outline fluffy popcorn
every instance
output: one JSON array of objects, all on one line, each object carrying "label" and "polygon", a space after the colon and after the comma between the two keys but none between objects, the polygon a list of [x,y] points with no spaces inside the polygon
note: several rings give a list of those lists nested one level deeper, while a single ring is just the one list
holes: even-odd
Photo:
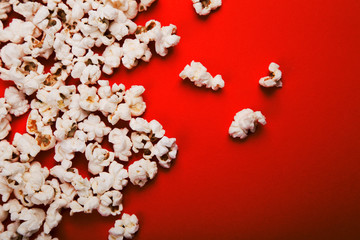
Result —
[{"label": "fluffy popcorn", "polygon": [[11,10],[11,6],[9,2],[7,1],[1,1],[0,4],[0,20],[4,20],[7,19],[8,16],[7,15]]},{"label": "fluffy popcorn", "polygon": [[0,175],[0,193],[2,202],[6,203],[9,199],[11,194],[13,191],[13,189],[8,185],[7,180],[6,178]]},{"label": "fluffy popcorn", "polygon": [[113,44],[107,47],[104,52],[102,56],[104,57],[104,65],[102,69],[103,72],[109,75],[113,74],[113,69],[119,67],[121,62],[121,58],[123,54],[119,43],[113,43]]},{"label": "fluffy popcorn", "polygon": [[[19,162],[15,162],[13,163],[5,161],[1,163],[1,166],[2,172],[0,173],[3,178],[1,178],[1,182],[11,188],[10,194],[12,191],[12,189],[18,189],[18,188],[23,186],[24,181],[23,180],[23,176],[26,171],[31,167],[28,163],[23,164]],[[8,194],[8,190],[6,187],[2,187],[4,188],[2,189],[6,195]],[[3,194],[3,199],[6,198]]]},{"label": "fluffy popcorn", "polygon": [[70,160],[74,158],[74,154],[75,152],[79,152],[84,153],[86,148],[86,144],[85,143],[87,140],[87,136],[84,132],[77,130],[72,138],[68,138],[62,141],[57,143],[55,146],[55,154],[54,159],[59,162],[61,162],[65,160]]},{"label": "fluffy popcorn", "polygon": [[147,134],[149,138],[149,140],[153,142],[163,137],[165,133],[165,131],[162,126],[158,121],[154,120],[153,120],[149,122],[144,119],[140,117],[135,118],[131,119],[130,124],[129,124],[131,129],[137,132]]},{"label": "fluffy popcorn", "polygon": [[121,11],[119,11],[117,16],[114,21],[110,24],[109,29],[110,33],[119,41],[123,39],[126,36],[134,33],[137,27],[137,26],[134,22],[127,18],[123,12]]},{"label": "fluffy popcorn", "polygon": [[141,0],[139,6],[139,12],[146,11],[152,4],[152,3],[156,1],[157,0]]},{"label": "fluffy popcorn", "polygon": [[98,143],[91,143],[87,145],[85,152],[85,156],[88,161],[89,161],[88,166],[88,168],[89,172],[95,175],[99,174],[99,173],[103,172],[105,166],[106,167],[110,165],[110,164],[114,159],[114,153],[102,148],[101,147]]},{"label": "fluffy popcorn", "polygon": [[4,231],[4,225],[2,223],[6,220],[8,216],[8,212],[4,210],[3,206],[1,204],[0,209],[0,233]]},{"label": "fluffy popcorn", "polygon": [[149,48],[146,44],[142,43],[137,39],[126,39],[122,47],[123,51],[123,55],[122,62],[125,67],[129,69],[133,68],[133,67],[137,66],[138,62],[139,59],[144,60],[142,61],[148,62],[150,59],[152,55]]},{"label": "fluffy popcorn", "polygon": [[122,164],[118,163],[115,161],[114,161],[110,164],[109,168],[109,172],[113,178],[114,179],[112,188],[113,187],[116,190],[121,190],[126,186],[128,182],[127,177],[128,179],[128,173],[127,171]]},{"label": "fluffy popcorn", "polygon": [[104,62],[104,58],[93,52],[93,51],[89,50],[87,54],[83,57],[78,58],[75,63],[73,69],[70,75],[74,78],[80,78],[81,83],[84,84],[95,84],[99,79],[101,74],[100,65]]},{"label": "fluffy popcorn", "polygon": [[109,231],[109,235],[108,239],[111,240],[122,240],[124,237],[128,239],[132,239],[134,235],[138,230],[139,228],[138,221],[137,217],[133,214],[134,215],[131,215],[124,213],[121,219],[115,221],[115,225]]},{"label": "fluffy popcorn", "polygon": [[234,138],[238,138],[243,139],[247,137],[249,132],[249,131],[253,133],[255,132],[257,124],[259,123],[265,126],[266,122],[265,118],[260,111],[258,111],[254,112],[253,110],[249,109],[243,109],[236,114],[232,123],[229,129],[229,134]]},{"label": "fluffy popcorn", "polygon": [[7,161],[14,162],[18,160],[19,154],[19,153],[16,148],[7,141],[6,140],[2,140],[1,142],[0,140],[0,164],[2,160],[3,161]]},{"label": "fluffy popcorn", "polygon": [[18,91],[15,87],[8,87],[5,91],[5,99],[6,101],[10,106],[11,107],[9,112],[14,115],[17,116],[23,115],[23,114],[27,112],[30,107],[28,102],[25,98],[25,96],[22,92]]},{"label": "fluffy popcorn", "polygon": [[21,3],[17,1],[13,5],[13,11],[25,17],[26,21],[32,21],[33,18],[38,10],[41,6],[41,4],[36,2],[27,2]]},{"label": "fluffy popcorn", "polygon": [[20,45],[12,43],[9,43],[7,44],[1,48],[0,53],[1,59],[7,68],[16,67],[20,66],[22,62],[22,57],[24,57],[24,54],[22,45]]},{"label": "fluffy popcorn", "polygon": [[25,37],[31,35],[36,35],[38,34],[34,34],[36,29],[35,25],[31,22],[25,22],[19,19],[13,19],[7,28],[3,29],[2,23],[0,23],[0,40],[1,42],[5,42],[10,41],[17,44],[22,43]]},{"label": "fluffy popcorn", "polygon": [[186,66],[179,76],[183,79],[189,78],[192,82],[194,82],[195,86],[200,87],[205,86],[212,89],[216,91],[220,88],[223,88],[225,84],[223,80],[221,75],[217,75],[213,78],[210,73],[208,73],[206,68],[199,62],[192,61],[190,65],[186,65]]},{"label": "fluffy popcorn", "polygon": [[93,178],[90,180],[92,189],[94,194],[102,195],[103,194],[109,190],[112,187],[113,183],[113,179],[112,175],[106,172],[101,172],[98,177]]},{"label": "fluffy popcorn", "polygon": [[176,139],[174,138],[169,138],[165,136],[161,138],[159,142],[155,145],[153,150],[154,154],[158,160],[160,165],[165,168],[170,168],[171,161],[176,158],[178,147],[176,143]]},{"label": "fluffy popcorn", "polygon": [[0,140],[5,138],[9,133],[11,129],[10,123],[11,119],[11,116],[9,115],[4,116],[6,117],[0,118]]},{"label": "fluffy popcorn", "polygon": [[161,24],[157,21],[151,20],[146,23],[144,27],[138,27],[135,33],[137,38],[142,42],[147,44],[151,41],[155,41],[155,49],[157,53],[161,56],[166,56],[168,52],[168,48],[176,46],[180,42],[180,37],[176,35],[177,29],[175,25],[170,25],[165,27],[161,27]]},{"label": "fluffy popcorn", "polygon": [[137,185],[141,187],[143,187],[149,179],[153,179],[157,173],[157,167],[155,162],[151,162],[150,160],[141,159],[137,161],[136,161],[128,167],[129,178],[132,184]]},{"label": "fluffy popcorn", "polygon": [[193,8],[194,7],[197,14],[202,15],[208,15],[211,11],[216,9],[222,5],[222,1],[220,0],[192,0],[193,4]]},{"label": "fluffy popcorn", "polygon": [[58,225],[62,218],[62,214],[61,216],[60,211],[63,207],[65,207],[67,203],[64,199],[58,199],[51,203],[46,213],[46,218],[44,224],[44,233],[49,234],[51,230],[57,226],[59,226]]},{"label": "fluffy popcorn", "polygon": [[24,208],[21,212],[19,216],[19,220],[24,221],[18,226],[17,231],[18,233],[26,238],[31,236],[39,230],[42,225],[42,224],[45,219],[45,215],[46,217],[44,210],[38,208],[34,208],[30,209]]},{"label": "fluffy popcorn", "polygon": [[35,239],[36,240],[60,240],[57,238],[53,238],[51,235],[47,234],[43,233],[45,232],[40,232],[42,233],[38,235]]},{"label": "fluffy popcorn", "polygon": [[90,141],[94,140],[98,142],[102,142],[104,136],[108,135],[111,130],[111,128],[110,127],[106,127],[105,123],[101,120],[99,116],[92,114],[90,114],[87,119],[86,118],[83,122],[79,123],[78,128],[86,133],[87,133],[87,137],[88,141]]},{"label": "fluffy popcorn", "polygon": [[99,109],[102,113],[105,116],[109,116],[107,115],[111,114],[116,117],[109,117],[108,119],[110,123],[114,124],[121,119],[128,119],[128,115],[130,114],[131,115],[130,109],[124,114],[121,113],[119,108],[118,113],[115,113],[117,109],[119,103],[121,103],[123,99],[123,97],[125,90],[125,86],[122,84],[113,84],[110,88],[109,83],[109,81],[103,80],[99,80],[98,83],[100,86],[98,90],[98,94],[101,98],[99,102]]},{"label": "fluffy popcorn", "polygon": [[117,106],[115,111],[112,114],[108,115],[108,121],[113,125],[115,125],[120,119],[124,121],[129,121],[131,118],[131,110],[129,105],[125,103],[122,103]]},{"label": "fluffy popcorn", "polygon": [[54,132],[56,139],[60,141],[65,140],[65,139],[74,137],[75,133],[78,128],[77,122],[67,117],[67,115],[63,115],[63,117],[61,118],[57,118],[56,123],[56,129]]},{"label": "fluffy popcorn", "polygon": [[133,85],[131,88],[126,91],[124,97],[125,103],[129,106],[131,114],[131,116],[139,116],[143,114],[145,112],[146,108],[146,104],[143,100],[142,94],[144,93],[145,89],[143,86]]},{"label": "fluffy popcorn", "polygon": [[127,135],[129,131],[129,130],[125,128],[121,129],[115,128],[109,133],[109,142],[113,144],[114,152],[116,157],[123,161],[128,161],[128,160],[131,155],[131,150],[132,144],[130,139]]},{"label": "fluffy popcorn", "polygon": [[18,133],[16,133],[14,137],[13,144],[17,149],[20,153],[20,161],[25,162],[29,162],[33,160],[35,156],[39,153],[41,149],[37,142],[33,137],[26,133],[22,135]]},{"label": "fluffy popcorn", "polygon": [[259,80],[259,84],[264,87],[282,87],[282,83],[281,79],[282,77],[282,73],[280,69],[279,71],[279,65],[273,62],[269,65],[270,76],[264,77]]},{"label": "fluffy popcorn", "polygon": [[80,103],[80,94],[74,94],[71,99],[71,102],[69,106],[69,110],[64,114],[63,118],[69,118],[77,122],[79,122],[86,118],[89,114],[89,112],[81,108]]},{"label": "fluffy popcorn", "polygon": [[98,212],[103,216],[107,216],[111,215],[115,216],[120,214],[123,209],[122,202],[122,195],[120,191],[112,190],[113,191],[108,191],[101,195],[100,200],[100,204],[98,208]]},{"label": "fluffy popcorn", "polygon": [[63,167],[65,166],[59,165],[57,165],[50,169],[50,174],[58,179],[59,179],[59,181],[63,183],[68,182],[68,183],[72,182],[73,178],[78,175],[78,171],[74,169]]},{"label": "fluffy popcorn", "polygon": [[78,88],[78,90],[80,94],[80,99],[79,103],[80,107],[86,111],[93,112],[97,111],[99,108],[99,101],[100,99],[98,95],[97,94],[97,88],[95,87],[89,87],[86,85],[79,85]]},{"label": "fluffy popcorn", "polygon": [[20,224],[19,221],[11,223],[7,226],[7,230],[5,232],[1,233],[0,234],[0,239],[9,240],[13,239],[22,238],[22,236],[16,232],[17,229]]}]

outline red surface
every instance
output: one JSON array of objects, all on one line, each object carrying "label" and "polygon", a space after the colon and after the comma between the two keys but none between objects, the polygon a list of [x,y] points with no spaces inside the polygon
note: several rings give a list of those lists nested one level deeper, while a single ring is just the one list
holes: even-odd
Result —
[{"label": "red surface", "polygon": [[[125,191],[124,212],[137,214],[140,222],[140,229],[135,239],[149,240],[156,239],[302,239],[307,240],[330,239],[360,239],[360,177],[359,118],[360,82],[358,78],[360,45],[359,16],[360,2],[356,0],[308,1],[245,1],[225,0],[221,9],[204,18],[196,15],[190,1],[173,1],[159,0],[148,12],[140,15],[135,21],[140,25],[151,19],[157,19],[164,25],[175,24],[182,39],[180,43],[166,58],[154,57],[150,63],[141,63],[134,71],[126,71],[122,66],[111,81],[122,82],[127,86],[140,83],[146,87],[145,98],[148,108],[144,117],[149,120],[156,119],[165,127],[168,137],[176,137],[179,147],[178,158],[170,170],[161,170],[155,179],[144,188],[130,187]],[[108,230],[116,218],[102,218],[96,213],[89,215],[78,214],[70,218],[66,210],[62,223],[53,234],[61,239],[107,239]],[[262,111],[269,123],[243,141],[234,141],[227,135],[228,128],[236,112],[248,107]],[[217,92],[197,88],[179,78],[178,74],[192,59],[202,62],[213,75],[222,74],[226,84],[224,90]],[[283,71],[283,88],[266,90],[259,87],[258,79],[266,75],[268,66],[271,61],[278,63]],[[13,128],[23,131],[24,119],[14,123]],[[78,159],[76,165],[85,168],[84,160]]]}]

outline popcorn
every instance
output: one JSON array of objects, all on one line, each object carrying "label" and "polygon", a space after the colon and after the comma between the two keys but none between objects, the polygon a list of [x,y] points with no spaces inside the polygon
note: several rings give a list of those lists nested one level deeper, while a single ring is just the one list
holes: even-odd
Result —
[{"label": "popcorn", "polygon": [[43,126],[40,131],[36,133],[35,138],[36,141],[42,151],[46,151],[54,147],[55,145],[55,138],[53,134],[52,130],[50,126]]},{"label": "popcorn", "polygon": [[144,133],[148,135],[150,141],[153,142],[163,137],[165,133],[165,131],[162,126],[158,121],[154,120],[147,122],[145,119],[138,117],[136,118],[131,119],[130,124],[129,124],[131,129],[135,131],[140,133]]},{"label": "popcorn", "polygon": [[135,233],[137,232],[139,228],[138,221],[137,217],[133,214],[134,215],[131,215],[124,213],[121,219],[115,221],[115,225],[109,231],[109,235],[108,239],[111,240],[120,240],[124,238],[124,237],[128,239],[132,239]]},{"label": "popcorn", "polygon": [[116,157],[123,161],[128,161],[128,160],[131,155],[131,150],[132,144],[130,138],[126,134],[130,131],[129,130],[125,128],[121,129],[115,128],[109,133],[109,142],[113,144],[114,152]]},{"label": "popcorn", "polygon": [[115,216],[120,214],[121,213],[123,209],[122,202],[122,195],[120,191],[112,190],[113,191],[108,191],[101,195],[100,200],[100,204],[98,208],[98,212],[103,216],[107,216],[111,215]]},{"label": "popcorn", "polygon": [[9,2],[7,1],[1,1],[0,4],[0,20],[4,20],[8,18],[7,13],[9,13],[11,10],[11,6]]},{"label": "popcorn", "polygon": [[115,161],[114,161],[110,164],[109,168],[109,172],[114,180],[113,182],[113,186],[112,187],[116,190],[121,190],[126,186],[128,182],[127,177],[128,179],[128,173],[126,169],[124,169],[122,164],[118,163]]},{"label": "popcorn", "polygon": [[14,18],[11,22],[7,28],[3,29],[3,25],[1,21],[0,26],[0,42],[6,42],[10,41],[18,44],[22,43],[25,37],[31,35],[36,35],[38,36],[35,31],[36,27],[35,26],[32,22],[25,22],[19,19]]},{"label": "popcorn", "polygon": [[0,233],[4,231],[4,225],[2,223],[6,220],[8,216],[8,212],[4,210],[4,209],[2,205],[0,205]]},{"label": "popcorn", "polygon": [[180,42],[180,37],[175,34],[177,30],[176,26],[171,24],[171,25],[165,27],[161,27],[161,24],[157,21],[151,20],[146,23],[145,27],[138,27],[136,31],[136,38],[142,42],[147,44],[151,41],[155,41],[155,49],[157,53],[161,56],[166,56],[168,52],[168,48],[176,46]]},{"label": "popcorn", "polygon": [[30,209],[24,208],[21,212],[19,216],[19,220],[25,221],[18,226],[17,231],[19,234],[26,238],[31,236],[39,230],[42,225],[42,224],[45,219],[45,214],[44,210],[38,208],[34,208]]},{"label": "popcorn", "polygon": [[199,87],[206,86],[207,88],[211,88],[216,91],[220,88],[223,88],[225,84],[223,80],[221,75],[217,75],[213,78],[210,73],[208,73],[206,68],[199,62],[192,61],[190,65],[186,65],[186,66],[179,76],[183,79],[189,78],[192,82],[194,82],[195,86]]},{"label": "popcorn", "polygon": [[7,179],[4,177],[0,175],[0,193],[2,202],[5,203],[9,200],[10,196],[13,191],[13,190],[9,185],[8,187]]},{"label": "popcorn", "polygon": [[174,138],[169,138],[165,136],[161,138],[159,142],[155,145],[153,150],[154,154],[158,160],[160,165],[165,168],[170,168],[170,164],[172,160],[176,158],[178,147],[176,143],[176,139]]},{"label": "popcorn", "polygon": [[141,0],[139,6],[139,12],[146,11],[152,4],[152,3],[156,1],[157,0]]},{"label": "popcorn", "polygon": [[235,115],[234,120],[231,124],[231,125],[229,129],[229,134],[234,138],[238,138],[243,139],[247,137],[249,131],[253,133],[255,132],[257,124],[259,123],[265,126],[266,122],[265,118],[260,111],[258,111],[254,112],[253,110],[249,109],[243,109]]},{"label": "popcorn", "polygon": [[63,115],[63,117],[61,118],[57,118],[56,123],[56,129],[54,132],[54,134],[57,140],[61,141],[66,139],[74,137],[75,133],[78,128],[77,122],[73,120],[68,118],[67,115]]},{"label": "popcorn", "polygon": [[44,232],[45,234],[49,234],[51,230],[57,226],[59,226],[58,225],[62,218],[60,211],[63,207],[65,207],[67,203],[65,200],[61,199],[58,199],[51,203],[46,213],[46,218],[44,224]]},{"label": "popcorn", "polygon": [[16,148],[7,141],[6,140],[2,140],[1,142],[0,140],[0,167],[2,161],[8,161],[13,162],[17,161],[19,157],[19,153]]},{"label": "popcorn", "polygon": [[192,0],[193,4],[193,8],[194,7],[197,14],[202,15],[208,15],[211,11],[216,9],[222,5],[222,1],[220,0]]},{"label": "popcorn", "polygon": [[96,87],[89,87],[86,85],[79,85],[78,88],[78,90],[80,94],[80,99],[79,103],[80,107],[86,111],[94,112],[98,110],[99,108],[99,96],[95,93],[97,93],[97,91]]},{"label": "popcorn", "polygon": [[3,205],[3,209],[9,213],[10,215],[10,220],[13,221],[18,221],[20,217],[20,215],[23,209],[27,209],[25,207],[20,204],[18,200],[14,199],[11,200]]},{"label": "popcorn", "polygon": [[11,223],[7,226],[7,230],[4,232],[0,234],[0,239],[8,240],[22,238],[22,236],[16,232],[17,229],[20,224],[18,221],[16,222]]},{"label": "popcorn", "polygon": [[70,160],[74,158],[74,153],[77,152],[84,152],[86,148],[86,144],[85,143],[87,140],[87,135],[83,132],[78,130],[76,131],[75,132],[74,137],[66,139],[60,142],[58,142],[55,146],[55,154],[54,159],[59,162],[61,162],[65,160]]},{"label": "popcorn", "polygon": [[25,98],[24,94],[20,92],[14,87],[8,87],[5,91],[5,99],[8,105],[9,104],[10,105],[10,109],[9,112],[14,115],[17,116],[23,115],[23,114],[27,112],[30,106],[29,106],[28,102]]},{"label": "popcorn", "polygon": [[0,140],[6,138],[9,133],[11,129],[10,123],[11,119],[11,116],[9,115],[4,116],[6,117],[0,118]]},{"label": "popcorn", "polygon": [[22,45],[20,45],[12,43],[9,43],[7,44],[1,48],[0,53],[1,59],[2,61],[9,70],[11,67],[15,67],[15,68],[21,65],[22,61],[22,57],[24,57],[24,54]]},{"label": "popcorn", "polygon": [[106,172],[102,172],[96,177],[91,179],[91,186],[94,194],[102,195],[103,194],[109,190],[112,186],[113,184],[113,180],[112,175]]},{"label": "popcorn", "polygon": [[89,112],[81,108],[80,103],[80,95],[78,94],[74,94],[71,99],[71,102],[69,106],[69,110],[63,115],[63,118],[69,118],[77,122],[81,121],[86,118],[89,114]]},{"label": "popcorn", "polygon": [[111,24],[110,22],[109,30],[111,34],[112,35],[119,41],[123,39],[126,36],[134,33],[137,27],[137,26],[134,22],[127,18],[123,12],[121,11],[119,11],[117,16]]},{"label": "popcorn", "polygon": [[94,54],[94,52],[90,50],[89,50],[87,54],[83,57],[81,57],[75,60],[75,62],[71,75],[74,78],[80,78],[81,83],[84,84],[95,84],[99,79],[101,74],[100,65],[104,62],[104,58],[99,56],[98,54]]},{"label": "popcorn", "polygon": [[18,133],[16,133],[14,137],[13,144],[17,149],[20,153],[20,161],[23,162],[29,162],[33,160],[35,156],[39,153],[41,149],[37,142],[33,137],[26,133],[22,135]]},{"label": "popcorn", "polygon": [[119,43],[113,43],[113,44],[107,47],[104,52],[102,56],[104,57],[104,65],[102,69],[103,72],[109,75],[113,74],[113,68],[117,68],[120,66],[122,55],[123,55],[122,50]]},{"label": "popcorn", "polygon": [[110,165],[110,164],[114,159],[114,153],[102,148],[101,147],[98,143],[90,143],[86,148],[85,154],[86,158],[89,162],[88,167],[89,172],[95,175],[99,174],[99,173],[103,172],[104,168],[105,167]]},{"label": "popcorn", "polygon": [[42,233],[38,235],[35,239],[36,240],[60,240],[57,238],[53,238],[51,235],[47,234],[43,233],[45,232],[40,232]]},{"label": "popcorn", "polygon": [[282,73],[280,69],[279,71],[279,65],[275,63],[272,62],[269,66],[270,76],[264,77],[259,80],[259,84],[264,87],[282,87],[282,83],[281,79],[282,77]]},{"label": "popcorn", "polygon": [[36,2],[27,2],[21,3],[17,1],[13,5],[13,11],[25,17],[26,21],[32,21],[33,18],[38,10],[41,6],[41,4]]},{"label": "popcorn", "polygon": [[133,85],[132,87],[125,92],[124,99],[127,105],[129,106],[130,110],[132,116],[138,116],[142,115],[145,111],[146,109],[146,105],[144,101],[143,100],[142,95],[146,89],[142,86]]},{"label": "popcorn", "polygon": [[[5,162],[1,162],[1,167],[2,171],[0,174],[3,178],[0,178],[2,183],[3,184],[7,186],[3,186],[2,190],[4,191],[3,198],[7,199],[8,198],[7,194],[10,192],[11,193],[13,189],[18,189],[18,188],[23,186],[24,181],[23,180],[23,176],[26,171],[30,168],[30,165],[27,163],[24,164],[19,162],[13,162],[3,161]],[[8,187],[12,189],[9,192],[7,188]]]},{"label": "popcorn", "polygon": [[137,39],[126,39],[122,47],[123,51],[123,55],[122,62],[125,67],[129,69],[133,68],[133,67],[137,66],[138,62],[139,59],[144,60],[142,61],[148,62],[150,59],[152,55],[149,48],[146,44],[142,43]]},{"label": "popcorn", "polygon": [[108,118],[109,122],[113,124],[115,124],[120,118],[124,119],[128,119],[128,115],[130,114],[131,116],[130,110],[123,115],[121,112],[115,113],[117,114],[113,113],[117,110],[118,104],[122,102],[124,93],[125,91],[125,86],[122,84],[116,85],[118,84],[113,84],[111,88],[109,85],[109,81],[103,80],[99,80],[98,83],[100,86],[98,90],[98,94],[101,99],[100,98],[99,105],[99,109],[102,113],[104,116],[108,116],[110,113],[114,115],[116,115],[116,116],[113,120],[113,117]]},{"label": "popcorn", "polygon": [[140,159],[129,166],[128,170],[129,174],[129,178],[132,184],[137,185],[141,187],[143,187],[149,179],[153,179],[157,173],[157,167],[155,162],[151,162],[150,160]]},{"label": "popcorn", "polygon": [[102,142],[104,136],[108,135],[111,130],[111,128],[110,127],[106,127],[105,123],[101,120],[99,116],[92,114],[90,114],[87,119],[86,118],[83,122],[79,123],[78,128],[86,133],[87,133],[87,137],[88,141],[90,141],[94,140],[98,142]]}]

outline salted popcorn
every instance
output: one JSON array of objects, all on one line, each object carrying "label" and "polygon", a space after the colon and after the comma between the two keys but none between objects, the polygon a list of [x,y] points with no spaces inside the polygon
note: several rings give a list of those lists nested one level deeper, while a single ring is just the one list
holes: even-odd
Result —
[{"label": "salted popcorn", "polygon": [[234,120],[231,124],[230,128],[229,129],[229,134],[234,138],[238,138],[243,139],[247,137],[249,132],[249,131],[253,133],[255,132],[257,124],[259,123],[265,126],[266,122],[265,118],[260,111],[258,111],[254,112],[253,110],[249,109],[243,109],[235,115]]},{"label": "salted popcorn", "polygon": [[123,161],[128,161],[128,160],[131,155],[131,150],[132,144],[130,139],[127,135],[129,131],[129,130],[125,128],[121,129],[115,128],[109,133],[109,142],[113,144],[114,152],[116,157]]},{"label": "salted popcorn", "polygon": [[87,119],[86,118],[83,122],[79,123],[78,128],[84,132],[87,133],[87,137],[88,141],[90,141],[94,140],[98,142],[102,142],[104,136],[106,136],[111,131],[111,127],[106,127],[105,123],[101,121],[100,117],[96,115],[92,114],[90,114]]},{"label": "salted popcorn", "polygon": [[282,73],[280,69],[279,71],[279,65],[273,62],[269,65],[270,76],[264,77],[259,80],[259,84],[264,87],[282,87],[282,83],[281,79],[282,77]]},{"label": "salted popcorn", "polygon": [[150,160],[141,159],[137,161],[136,161],[128,167],[129,178],[132,184],[137,185],[141,187],[143,187],[149,179],[153,179],[157,173],[157,167],[155,162],[151,162]]},{"label": "salted popcorn", "polygon": [[193,8],[194,7],[197,14],[202,15],[208,15],[211,11],[216,9],[222,5],[222,1],[220,0],[192,0],[193,4]]},{"label": "salted popcorn", "polygon": [[205,86],[212,89],[216,91],[220,88],[223,88],[225,84],[223,80],[221,75],[217,75],[213,78],[210,73],[207,72],[207,68],[206,68],[199,62],[192,61],[190,65],[186,65],[186,66],[179,76],[183,79],[187,79],[186,78],[190,79],[190,81],[194,82],[195,86],[200,87]]},{"label": "salted popcorn", "polygon": [[132,239],[134,235],[138,230],[139,228],[138,221],[137,217],[133,214],[134,215],[131,215],[124,213],[121,219],[120,220],[116,220],[114,227],[109,230],[109,235],[108,239],[111,240],[120,240],[124,238],[131,239]]}]

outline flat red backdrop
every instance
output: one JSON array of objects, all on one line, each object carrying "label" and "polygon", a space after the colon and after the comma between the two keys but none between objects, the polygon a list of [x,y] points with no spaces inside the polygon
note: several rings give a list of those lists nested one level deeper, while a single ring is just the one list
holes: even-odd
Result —
[{"label": "flat red backdrop", "polygon": [[[146,89],[144,96],[148,107],[144,117],[149,120],[156,119],[165,127],[168,137],[176,137],[179,147],[179,156],[170,170],[161,170],[155,179],[144,188],[130,187],[124,192],[124,212],[137,214],[141,228],[134,239],[292,239],[317,240],[360,239],[360,189],[359,106],[360,86],[359,75],[360,39],[359,22],[360,0],[268,1],[264,0],[248,1],[224,0],[222,8],[207,17],[199,17],[195,13],[190,0],[179,1],[159,0],[149,11],[138,16],[135,23],[142,24],[151,19],[159,20],[163,25],[176,24],[181,42],[164,59],[156,56],[148,63],[142,63],[135,69],[129,72],[122,67],[110,78],[112,82],[123,83],[128,87],[134,84],[142,84]],[[71,218],[66,210],[63,220],[53,234],[63,240],[78,239],[107,239],[108,231],[115,221],[116,217],[104,218],[95,213],[89,215],[77,214]],[[261,127],[244,141],[232,140],[228,134],[228,128],[236,112],[248,107],[263,112],[268,122],[267,126]],[[224,89],[218,92],[198,88],[177,76],[191,60],[201,61],[213,75],[221,73],[226,83]],[[283,89],[263,89],[258,84],[259,78],[268,74],[268,64],[273,61],[279,64],[283,73]],[[13,129],[24,133],[25,116],[13,123]],[[82,158],[77,158],[74,164],[85,171],[87,165]],[[47,166],[53,165],[50,154],[41,154]],[[1,83],[3,87],[9,83]]]}]

